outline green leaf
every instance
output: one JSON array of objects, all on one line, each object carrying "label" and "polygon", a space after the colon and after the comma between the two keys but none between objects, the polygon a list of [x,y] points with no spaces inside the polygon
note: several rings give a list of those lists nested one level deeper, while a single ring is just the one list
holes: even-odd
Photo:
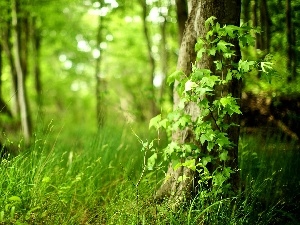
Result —
[{"label": "green leaf", "polygon": [[201,158],[201,161],[203,165],[204,166],[205,166],[210,162],[211,162],[212,159],[211,156],[208,156]]},{"label": "green leaf", "polygon": [[215,86],[218,81],[220,81],[219,77],[214,75],[210,75],[212,76],[204,77],[201,81],[202,84],[206,84],[207,86],[212,88],[213,87]]},{"label": "green leaf", "polygon": [[165,128],[166,129],[168,125],[168,121],[169,123],[168,119],[164,119],[159,122],[159,126]]},{"label": "green leaf", "polygon": [[148,170],[153,170],[153,168],[157,159],[157,153],[154,153],[153,155],[148,158],[147,165]]},{"label": "green leaf", "polygon": [[267,73],[272,70],[273,70],[273,63],[269,62],[261,62],[261,71],[262,71],[266,73]]},{"label": "green leaf", "polygon": [[10,201],[17,202],[21,202],[21,198],[17,196],[11,196],[11,197],[7,199]]},{"label": "green leaf", "polygon": [[207,147],[207,149],[209,152],[214,148],[215,144],[214,142],[210,141],[209,140]]},{"label": "green leaf", "polygon": [[246,73],[250,71],[252,67],[255,63],[255,61],[240,60],[239,62],[238,69],[240,71]]},{"label": "green leaf", "polygon": [[160,114],[156,116],[151,119],[149,123],[149,129],[152,127],[156,128],[157,130],[160,126],[159,122],[161,121],[161,114]]},{"label": "green leaf", "polygon": [[209,28],[209,25],[212,26],[214,25],[214,20],[218,19],[217,18],[213,16],[209,17],[205,22],[205,27],[208,28]]},{"label": "green leaf", "polygon": [[228,52],[229,48],[228,50],[227,46],[234,46],[233,44],[225,42],[224,40],[220,40],[217,44],[217,50],[218,50],[225,53],[226,52]]},{"label": "green leaf", "polygon": [[189,178],[188,176],[184,175],[180,176],[179,176],[177,180],[179,183],[184,181]]},{"label": "green leaf", "polygon": [[200,38],[199,39],[198,37],[197,42],[195,45],[195,50],[196,52],[202,49],[203,49],[203,45],[206,43]]},{"label": "green leaf", "polygon": [[214,61],[214,62],[216,66],[217,71],[218,70],[222,70],[222,62],[218,60]]},{"label": "green leaf", "polygon": [[180,80],[180,78],[185,74],[181,71],[176,71],[174,72],[170,75],[169,75],[167,79],[167,83],[170,85],[176,81],[174,80]]},{"label": "green leaf", "polygon": [[195,159],[193,159],[185,161],[182,165],[194,171],[196,170]]},{"label": "green leaf", "polygon": [[232,79],[232,71],[230,70],[228,70],[226,77],[226,81],[231,81]]},{"label": "green leaf", "polygon": [[226,26],[224,26],[224,29],[228,36],[232,38],[233,38],[237,35],[233,34],[240,29],[238,26],[230,25]]},{"label": "green leaf", "polygon": [[208,54],[214,56],[215,56],[217,49],[216,47],[212,47],[208,50]]},{"label": "green leaf", "polygon": [[190,80],[189,80],[185,83],[185,87],[184,91],[186,92],[191,90],[198,86],[196,83]]},{"label": "green leaf", "polygon": [[203,53],[207,52],[206,51],[204,48],[200,48],[202,49],[198,50],[197,55],[197,59],[200,60],[202,59]]},{"label": "green leaf", "polygon": [[220,160],[223,161],[227,161],[229,159],[228,155],[228,151],[223,151],[219,156]]},{"label": "green leaf", "polygon": [[[182,167],[182,163],[181,162],[177,162],[179,163],[176,163],[173,169],[174,169],[175,172],[178,168]],[[174,161],[173,162],[174,164]]]}]

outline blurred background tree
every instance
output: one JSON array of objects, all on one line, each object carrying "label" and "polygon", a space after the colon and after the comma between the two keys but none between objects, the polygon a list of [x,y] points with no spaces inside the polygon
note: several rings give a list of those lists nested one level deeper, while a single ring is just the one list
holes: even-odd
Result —
[{"label": "blurred background tree", "polygon": [[[23,137],[26,144],[32,143],[32,135],[38,132],[44,132],[52,120],[57,130],[64,126],[65,141],[71,141],[78,129],[93,134],[103,123],[121,125],[127,122],[134,124],[140,123],[147,124],[149,119],[161,111],[168,111],[172,106],[172,88],[165,84],[167,76],[175,70],[178,56],[178,51],[187,14],[187,2],[183,0],[149,0],[145,1],[107,0],[103,1],[87,0],[44,1],[8,0],[0,0],[1,15],[0,24],[1,33],[0,64],[1,71],[0,94],[0,107],[1,143],[8,139],[16,141]],[[242,49],[244,59],[263,59],[271,56],[278,74],[270,81],[261,77],[260,73],[253,73],[245,80],[243,89],[244,127],[256,127],[260,125],[272,126],[295,139],[299,136],[299,69],[299,19],[300,1],[281,1],[243,0],[241,22],[260,27],[262,32],[257,35],[256,48]]]}]

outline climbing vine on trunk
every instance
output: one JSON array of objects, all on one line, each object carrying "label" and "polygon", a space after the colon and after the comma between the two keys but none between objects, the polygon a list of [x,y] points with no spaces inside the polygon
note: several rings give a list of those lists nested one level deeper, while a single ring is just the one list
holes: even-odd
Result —
[{"label": "climbing vine on trunk", "polygon": [[[178,81],[177,90],[180,97],[180,102],[177,107],[164,118],[160,115],[152,119],[149,126],[158,129],[165,128],[170,135],[180,130],[186,133],[185,141],[181,143],[177,141],[170,142],[163,152],[164,159],[167,161],[171,160],[175,171],[180,168],[184,167],[194,171],[197,175],[197,193],[210,191],[214,194],[229,194],[232,190],[232,183],[230,180],[234,173],[238,173],[238,169],[233,162],[238,158],[232,158],[231,152],[234,147],[234,143],[230,138],[229,131],[231,127],[240,126],[232,121],[230,118],[241,114],[239,103],[239,99],[233,96],[228,90],[227,86],[232,84],[233,80],[240,80],[249,72],[256,69],[261,70],[264,75],[269,76],[273,65],[269,62],[239,60],[237,63],[234,59],[237,53],[233,44],[233,40],[239,40],[241,47],[255,45],[255,38],[250,34],[257,31],[245,24],[240,27],[232,25],[226,25],[222,26],[217,22],[215,17],[211,17],[205,21],[205,26],[208,31],[206,37],[198,38],[195,46],[195,50],[197,54],[197,60],[193,65],[191,74],[185,74],[178,70],[168,77],[168,83],[171,84]],[[214,59],[212,68],[199,68],[196,63],[204,57],[210,57]],[[195,104],[199,111],[199,115],[194,117],[187,113],[186,106],[191,103]],[[177,177],[177,182],[181,182],[190,177],[184,175]]]}]

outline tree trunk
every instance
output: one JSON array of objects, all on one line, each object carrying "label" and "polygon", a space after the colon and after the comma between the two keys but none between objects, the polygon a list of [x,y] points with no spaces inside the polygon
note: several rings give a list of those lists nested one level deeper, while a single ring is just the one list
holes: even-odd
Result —
[{"label": "tree trunk", "polygon": [[[12,115],[9,109],[2,96],[2,76],[3,66],[2,55],[3,51],[2,44],[0,41],[0,113],[2,113],[6,114],[10,117],[12,117]],[[1,147],[1,142],[0,145]]]},{"label": "tree trunk", "polygon": [[14,117],[18,117],[20,114],[20,106],[18,98],[18,90],[17,73],[14,62],[13,50],[13,46],[11,41],[12,35],[11,33],[12,27],[11,21],[6,20],[5,24],[3,27],[3,48],[5,52],[8,59],[9,64],[11,73],[12,85],[11,90],[12,114]]},{"label": "tree trunk", "polygon": [[245,0],[243,1],[242,2],[242,14],[243,22],[245,23],[249,22],[250,18],[250,6],[251,0]]},{"label": "tree trunk", "polygon": [[[260,10],[259,4],[259,0],[254,0],[252,6],[253,23],[254,28],[255,27],[257,27],[261,24],[259,23],[260,21],[260,17],[259,8]],[[262,49],[262,35],[258,33],[256,33],[256,49]]]},{"label": "tree trunk", "polygon": [[[213,16],[217,17],[218,22],[222,25],[227,24],[231,24],[239,26],[241,5],[240,0],[227,0],[223,1],[207,0],[191,0],[192,6],[186,25],[180,48],[177,69],[181,71],[186,75],[191,74],[192,65],[195,61],[195,53],[194,49],[197,37],[205,37],[207,31],[203,23],[210,17]],[[192,196],[194,187],[195,189],[197,182],[193,183],[195,174],[186,168],[180,168],[175,171],[173,169],[170,165],[166,176],[170,177],[157,192],[157,198],[160,199],[167,197],[173,203],[180,202]],[[230,139],[236,146],[228,152],[231,159],[228,166],[230,166],[232,170],[237,170],[238,164],[238,147],[239,127],[233,127],[227,132]],[[193,135],[189,135],[190,131],[187,130],[183,131],[180,130],[172,134],[173,141],[179,144],[190,142]],[[240,98],[241,92],[241,83],[235,80],[233,82],[225,87],[227,92],[232,94],[233,97]],[[213,62],[213,57],[203,57],[197,66],[200,68],[205,68],[214,71]],[[186,112],[194,119],[200,115],[200,110],[195,103],[189,103],[186,107]],[[239,183],[239,176],[237,172],[231,179],[231,182],[233,190],[237,190]],[[240,58],[240,51],[238,41],[232,42],[236,47],[236,57],[235,62],[238,62]],[[174,94],[174,107],[176,108],[180,100],[179,96],[175,90],[178,83],[175,83]],[[228,118],[229,122],[239,123],[239,117],[235,116],[235,117]],[[190,178],[178,183],[177,178],[184,175]],[[217,89],[215,92],[214,98],[220,97],[220,93]]]},{"label": "tree trunk", "polygon": [[261,35],[262,39],[262,50],[266,50],[268,52],[270,48],[271,32],[270,28],[271,26],[271,21],[270,17],[269,12],[267,1],[262,0],[260,3],[260,18],[262,33]]},{"label": "tree trunk", "polygon": [[295,43],[295,33],[292,22],[292,11],[291,0],[286,0],[286,35],[288,44],[287,45],[287,69],[289,74],[288,79],[289,83],[290,82],[296,78],[296,62]]},{"label": "tree trunk", "polygon": [[160,89],[160,97],[159,102],[162,103],[166,85],[165,82],[168,72],[168,63],[167,38],[166,27],[167,29],[167,19],[164,15],[164,20],[161,24],[160,26],[161,36],[160,52],[161,60],[162,78],[162,83]]},{"label": "tree trunk", "polygon": [[148,54],[148,57],[150,65],[149,88],[150,96],[149,98],[151,107],[152,117],[156,115],[157,115],[158,111],[156,106],[156,102],[155,89],[153,83],[154,78],[155,74],[155,69],[156,67],[155,60],[152,53],[152,44],[150,35],[146,20],[148,12],[146,1],[142,0],[140,1],[142,8],[142,13],[143,29],[146,41]]},{"label": "tree trunk", "polygon": [[177,20],[179,36],[179,45],[180,45],[182,40],[185,27],[185,23],[186,23],[188,17],[188,13],[187,4],[186,0],[176,0],[176,10]]},{"label": "tree trunk", "polygon": [[34,73],[35,81],[36,97],[36,102],[40,109],[42,106],[42,86],[41,79],[40,60],[40,53],[41,39],[40,30],[37,23],[37,17],[32,17],[31,30],[31,35],[33,47],[33,55]]},{"label": "tree trunk", "polygon": [[106,90],[104,76],[103,78],[101,66],[102,62],[103,52],[101,48],[100,49],[100,45],[103,40],[103,21],[104,23],[103,17],[99,15],[98,20],[97,41],[97,47],[100,53],[100,54],[96,59],[95,71],[96,85],[96,107],[97,127],[99,128],[103,127],[104,123],[105,123],[106,111],[105,97],[104,96]]},{"label": "tree trunk", "polygon": [[26,144],[30,144],[31,134],[31,123],[29,111],[28,104],[26,96],[25,80],[24,73],[22,66],[21,56],[20,35],[18,27],[18,8],[19,4],[18,0],[12,0],[12,23],[13,27],[14,49],[14,62],[17,74],[18,92],[18,99],[20,106],[21,123],[22,127],[22,131],[24,136],[24,140]]}]

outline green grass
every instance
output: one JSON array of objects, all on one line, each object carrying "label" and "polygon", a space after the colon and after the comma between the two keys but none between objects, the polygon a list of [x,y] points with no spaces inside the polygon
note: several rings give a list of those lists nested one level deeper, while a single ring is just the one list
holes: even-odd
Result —
[{"label": "green grass", "polygon": [[[298,224],[300,220],[297,214],[300,189],[299,177],[300,165],[299,151],[290,142],[271,136],[252,135],[242,136],[240,157],[241,175],[244,187],[239,196],[234,198],[210,197],[204,201],[203,196],[198,196],[191,202],[175,210],[164,204],[159,205],[154,202],[154,195],[157,184],[162,177],[162,171],[146,171],[138,185],[143,169],[143,153],[139,142],[129,127],[111,127],[107,126],[98,133],[93,135],[82,130],[72,132],[68,134],[46,131],[47,136],[36,137],[35,143],[31,148],[8,160],[4,159],[0,165],[0,224],[202,224]],[[149,134],[138,134],[144,140]]]}]

